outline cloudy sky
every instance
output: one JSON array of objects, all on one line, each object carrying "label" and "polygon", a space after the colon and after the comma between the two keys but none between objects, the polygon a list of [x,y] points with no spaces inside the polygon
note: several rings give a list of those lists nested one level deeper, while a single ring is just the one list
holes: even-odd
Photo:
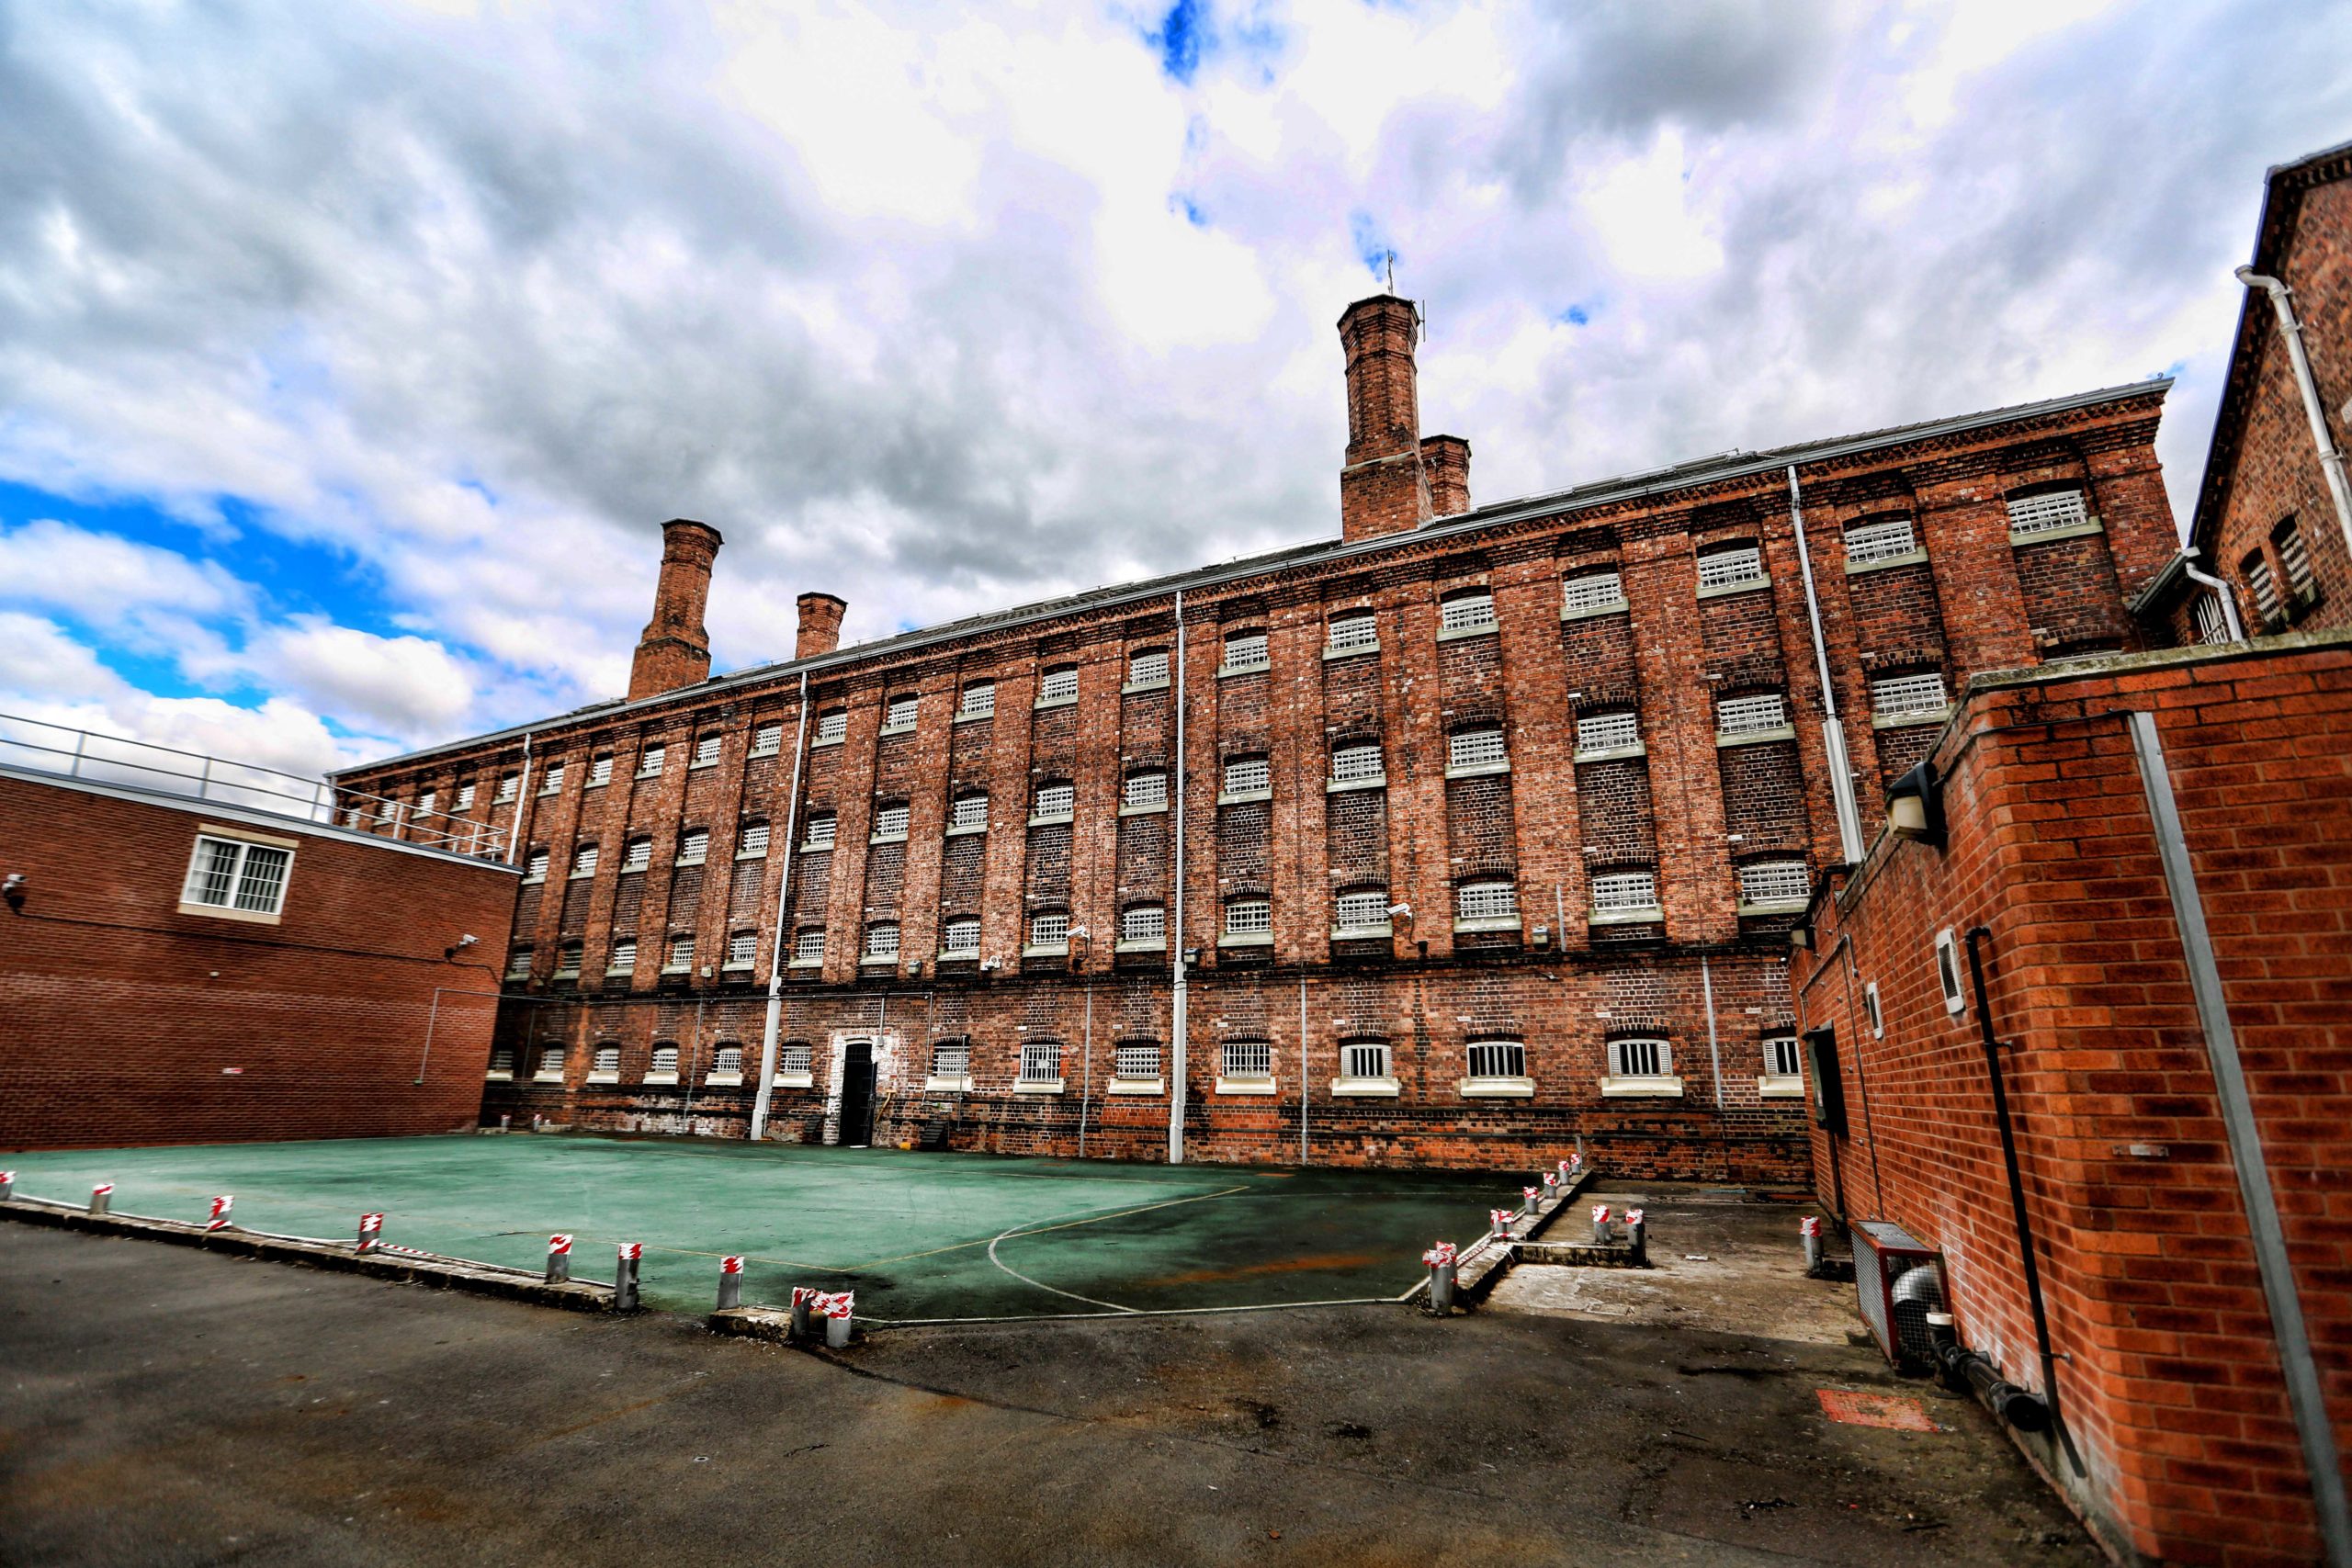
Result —
[{"label": "cloudy sky", "polygon": [[1423,423],[1472,440],[1474,496],[1487,502],[1722,450],[1830,435],[2175,372],[2162,452],[2178,508],[2201,464],[2266,165],[2352,137],[2352,8],[2295,0],[2238,4],[1505,4],[1345,0],[1030,4],[175,5],[0,3],[0,708],[311,771],[616,695],[650,604],[662,518],[695,515],[726,534],[708,620],[721,670],[788,654],[797,592],[842,593],[852,640],[1055,592],[1337,534],[1336,473],[1345,432],[1335,318],[1394,252],[1399,289],[1427,302]]}]

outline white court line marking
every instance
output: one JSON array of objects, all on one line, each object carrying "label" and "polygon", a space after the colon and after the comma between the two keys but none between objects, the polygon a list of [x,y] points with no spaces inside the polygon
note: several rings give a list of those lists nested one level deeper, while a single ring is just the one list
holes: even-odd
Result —
[{"label": "white court line marking", "polygon": [[1084,1218],[1085,1211],[1035,1224],[1012,1226],[988,1243],[987,1257],[992,1265],[1012,1277],[1049,1293],[1124,1314],[1137,1314],[1140,1309],[1091,1298],[1047,1285],[1010,1267],[998,1257],[997,1248],[1001,1241],[1023,1235],[1041,1234],[1046,1230],[1073,1227],[1158,1209],[1228,1195],[1248,1190],[1238,1187]]}]

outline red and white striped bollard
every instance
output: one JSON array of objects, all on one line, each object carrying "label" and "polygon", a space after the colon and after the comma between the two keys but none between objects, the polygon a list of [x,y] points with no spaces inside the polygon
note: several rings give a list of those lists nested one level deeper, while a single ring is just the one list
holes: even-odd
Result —
[{"label": "red and white striped bollard", "polygon": [[744,1258],[739,1255],[722,1256],[716,1311],[724,1312],[740,1308],[741,1302],[741,1286]]},{"label": "red and white striped bollard", "polygon": [[567,1283],[571,1276],[570,1269],[573,1237],[570,1233],[560,1233],[549,1235],[544,1282],[550,1284]]},{"label": "red and white striped bollard", "polygon": [[361,1255],[372,1254],[377,1249],[386,1216],[384,1213],[362,1213],[359,1218],[355,1250]]},{"label": "red and white striped bollard", "polygon": [[229,1227],[233,1223],[229,1217],[233,1201],[232,1195],[216,1195],[210,1201],[210,1210],[205,1228],[207,1234]]},{"label": "red and white striped bollard", "polygon": [[639,1305],[639,1278],[643,1248],[642,1244],[623,1243],[617,1245],[616,1265],[614,1295],[614,1311],[635,1311]]},{"label": "red and white striped bollard", "polygon": [[89,1202],[87,1213],[95,1216],[109,1213],[111,1196],[115,1190],[115,1184],[111,1182],[103,1182],[94,1186]]}]

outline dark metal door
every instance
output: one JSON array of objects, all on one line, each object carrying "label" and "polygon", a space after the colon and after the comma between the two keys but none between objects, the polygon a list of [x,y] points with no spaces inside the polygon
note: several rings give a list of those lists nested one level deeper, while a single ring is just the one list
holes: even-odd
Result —
[{"label": "dark metal door", "polygon": [[865,1146],[871,1143],[876,1077],[872,1043],[864,1040],[849,1043],[844,1058],[839,1137],[842,1145]]}]

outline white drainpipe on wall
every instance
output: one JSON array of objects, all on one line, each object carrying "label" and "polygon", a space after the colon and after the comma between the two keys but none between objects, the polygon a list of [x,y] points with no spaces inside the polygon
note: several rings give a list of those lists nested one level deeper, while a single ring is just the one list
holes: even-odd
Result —
[{"label": "white drainpipe on wall", "polygon": [[2267,291],[2288,346],[2291,364],[2347,554],[2352,554],[2352,485],[2347,485],[2344,458],[2334,444],[2292,305],[2290,288],[2278,278],[2256,273],[2249,267],[2239,267],[2233,274],[2245,286]]},{"label": "white drainpipe on wall", "polygon": [[789,948],[785,922],[795,841],[807,724],[807,672],[803,671],[799,678],[798,708],[791,794],[788,805],[775,925],[775,934],[763,1028],[762,1062],[749,1133],[751,1142],[763,1137],[772,1100],[780,1021],[782,977],[786,970]]},{"label": "white drainpipe on wall", "polygon": [[2230,641],[2236,642],[2245,640],[2244,629],[2229,586],[2223,579],[2199,570],[2193,562],[2199,552],[2198,547],[2188,547],[2182,552],[2182,567],[2185,575],[2193,581],[2211,589],[2221,604]]},{"label": "white drainpipe on wall", "polygon": [[1170,1094],[1170,1104],[1167,1150],[1168,1164],[1182,1164],[1183,1159],[1187,1076],[1187,994],[1184,911],[1185,873],[1185,632],[1182,618],[1183,595],[1180,589],[1174,596],[1176,624],[1174,697],[1176,714],[1174,853],[1172,910],[1171,1043]]},{"label": "white drainpipe on wall", "polygon": [[1790,515],[1797,546],[1807,605],[1811,635],[1817,661],[1825,715],[1822,732],[1844,859],[1849,865],[1860,863],[1865,851],[1843,728],[1838,717],[1836,693],[1826,648],[1801,504],[1797,469],[1793,463],[1787,468]]}]

